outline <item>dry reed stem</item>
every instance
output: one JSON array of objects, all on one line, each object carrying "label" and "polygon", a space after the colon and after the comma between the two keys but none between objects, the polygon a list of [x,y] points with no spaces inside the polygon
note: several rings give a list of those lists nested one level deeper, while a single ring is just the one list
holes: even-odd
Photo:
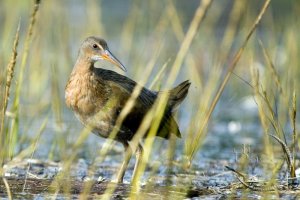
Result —
[{"label": "dry reed stem", "polygon": [[[265,109],[262,114],[260,114],[261,121],[266,118],[268,119],[275,131],[277,135],[280,135],[280,132],[285,138],[285,135],[283,129],[282,129],[280,124],[276,118],[270,101],[267,95],[266,91],[260,92],[258,86],[255,87],[256,94],[258,94],[264,102],[268,111],[271,116],[267,116],[265,113]],[[285,155],[290,174],[291,177],[295,177],[295,166],[293,162],[292,161],[292,155],[289,149],[286,144],[286,142],[282,140],[278,137],[274,135],[270,134],[269,135],[271,136],[277,141],[279,142],[282,148],[284,155]],[[270,65],[270,61],[266,51],[263,47],[262,43],[260,41],[261,48],[263,48],[265,59],[267,59]],[[268,129],[266,125],[265,126],[263,122],[265,132],[268,132]],[[280,87],[281,89],[281,85],[279,81],[277,86],[278,88]],[[259,82],[257,78],[256,84],[257,86]],[[272,73],[274,77],[275,76],[273,71]],[[258,79],[259,75],[256,75]],[[293,115],[292,113],[292,117],[293,119]]]},{"label": "dry reed stem", "polygon": [[244,180],[248,179],[247,178],[246,175],[245,175],[242,173],[236,170],[231,167],[227,166],[224,167],[238,175],[239,177],[240,175],[243,179]]},{"label": "dry reed stem", "polygon": [[[88,125],[86,125],[81,131],[77,139],[73,144],[70,152],[72,152],[72,153],[64,163],[63,162],[62,171],[61,171],[57,174],[50,187],[52,188],[56,188],[55,194],[58,194],[60,189],[59,185],[63,185],[63,189],[66,195],[70,194],[70,184],[65,184],[65,183],[67,179],[66,177],[69,177],[70,173],[70,169],[73,163],[77,156],[78,152],[78,151],[83,144],[84,142],[90,134],[92,130],[92,127]],[[84,187],[86,188],[86,184]]]},{"label": "dry reed stem", "polygon": [[[110,134],[109,137],[110,139],[114,139],[119,130],[119,129],[126,117],[130,112],[133,108],[135,104],[135,102],[141,92],[142,88],[141,84],[142,85],[143,85],[147,82],[147,78],[146,79],[142,79],[140,84],[136,85],[130,97],[127,101],[118,118],[117,119],[116,124],[113,130]],[[146,67],[146,72],[145,70],[144,77],[150,77],[149,76],[151,72],[158,57],[160,51],[157,51],[157,52],[154,56],[149,62]],[[111,146],[112,142],[112,140],[106,140],[106,141],[101,150],[100,156],[103,156],[103,160],[108,151],[110,149],[107,147]]]},{"label": "dry reed stem", "polygon": [[[173,1],[169,0],[168,3],[166,10],[167,15],[172,27],[174,33],[178,41],[178,43],[179,41],[181,44],[185,37],[185,34],[180,19],[178,12],[175,6],[174,5]],[[195,61],[196,59],[189,53],[187,53],[186,56],[185,61],[186,59],[186,65],[190,67],[187,68],[191,71],[193,70],[196,71],[197,69],[196,63]],[[202,80],[203,81],[200,73],[191,73],[192,76],[191,79],[198,82],[194,83],[192,83],[198,86],[201,91],[203,86]]]},{"label": "dry reed stem", "polygon": [[27,35],[25,41],[24,47],[24,51],[21,62],[20,73],[18,79],[18,83],[16,89],[16,94],[15,98],[14,107],[17,108],[19,104],[20,92],[23,81],[23,78],[25,66],[26,64],[29,51],[29,49],[32,37],[33,31],[35,24],[39,7],[41,0],[35,0],[34,8],[30,18],[30,21],[28,30]]},{"label": "dry reed stem", "polygon": [[167,87],[171,87],[177,77],[180,68],[183,62],[191,44],[196,34],[198,29],[206,14],[212,2],[212,0],[201,0],[200,3],[199,7],[198,7],[192,20],[188,30],[183,40],[180,48],[177,55],[169,75],[167,82]]},{"label": "dry reed stem", "polygon": [[272,105],[266,91],[263,91],[261,95],[265,103],[267,109],[268,109],[271,116],[272,117],[266,116],[268,120],[269,120],[277,135],[282,135],[282,136],[284,139],[285,143],[287,143],[286,141],[286,137],[284,133],[284,131],[273,110]]},{"label": "dry reed stem", "polygon": [[[109,138],[112,139],[115,137],[118,132],[119,128],[122,124],[126,117],[133,108],[134,105],[136,100],[142,89],[143,88],[139,85],[137,85],[134,89],[130,97],[127,101],[118,118],[117,119],[116,124],[113,130],[110,134]],[[156,106],[153,106],[153,107],[147,114],[144,118],[141,125],[140,126],[133,139],[132,138],[132,143],[131,147],[133,152],[135,152],[140,139],[145,135],[147,130],[150,126],[150,122],[153,120],[146,117],[150,114],[153,116],[153,113],[150,111]],[[144,77],[149,77],[150,74],[158,57],[159,53],[159,51],[157,51],[157,53],[150,61],[147,65],[146,70],[144,74]],[[100,152],[101,159],[102,161],[105,157],[112,144],[112,140],[106,140]],[[105,192],[104,199],[109,199],[113,193],[117,185],[113,184],[108,186]],[[143,79],[142,78],[141,86],[142,85],[146,84],[147,78]],[[126,150],[129,151],[130,149]],[[125,154],[127,153],[126,151]]]},{"label": "dry reed stem", "polygon": [[286,158],[287,164],[289,169],[290,175],[293,179],[295,176],[295,167],[293,166],[292,159],[292,155],[290,151],[285,142],[278,137],[272,134],[268,134],[272,137],[281,145],[283,151]]},{"label": "dry reed stem", "polygon": [[259,45],[261,46],[266,62],[267,60],[267,65],[270,69],[274,78],[275,78],[275,82],[277,87],[278,88],[280,93],[284,92],[283,91],[280,80],[279,76],[271,59],[261,40],[259,40]]},{"label": "dry reed stem", "polygon": [[207,127],[210,118],[215,108],[218,101],[219,101],[220,97],[223,92],[226,85],[239,60],[248,42],[254,31],[260,22],[262,17],[264,14],[269,5],[271,0],[265,0],[265,2],[253,25],[252,26],[245,39],[238,51],[235,55],[232,62],[230,63],[228,68],[227,69],[225,77],[219,88],[217,93],[215,97],[203,122],[201,122],[201,126],[199,130],[196,135],[194,142],[191,146],[191,151],[189,157],[190,160],[192,160],[199,146],[199,143],[201,139],[201,137],[203,137],[204,132]]},{"label": "dry reed stem", "polygon": [[[198,108],[195,108],[196,114],[193,118],[195,119],[191,122],[186,134],[185,139],[185,150],[188,149],[194,136],[193,133],[195,129],[196,131],[198,126],[198,121],[200,121],[196,119],[201,119],[203,114],[208,106],[210,101],[210,97],[212,97],[213,90],[210,88],[214,88],[215,83],[218,78],[215,77],[215,75],[209,76],[209,80],[205,84],[204,88],[204,79],[203,75],[199,70],[199,66],[196,66],[196,61],[199,57],[194,57],[192,52],[186,54],[185,60],[187,68],[189,72],[189,75],[192,81],[194,86],[196,86],[203,97],[200,101],[196,101],[194,106]],[[168,5],[166,9],[173,31],[178,41],[181,42],[184,40],[185,36],[178,12],[176,8],[171,0],[169,0]],[[212,71],[216,70],[218,68],[214,67]],[[220,74],[218,71],[216,74]]]},{"label": "dry reed stem", "polygon": [[10,187],[6,179],[4,178],[2,178],[3,182],[4,182],[7,193],[7,195],[9,200],[13,200],[11,192]]},{"label": "dry reed stem", "polygon": [[[40,138],[46,127],[48,121],[48,117],[46,117],[44,121],[42,123],[39,130],[36,138],[33,144],[33,146],[31,150],[30,160],[31,159],[32,159],[34,155],[34,153],[36,149]],[[25,191],[27,180],[29,172],[29,170],[31,166],[31,164],[29,163],[26,171],[24,184],[23,187],[22,192],[24,193]]]},{"label": "dry reed stem", "polygon": [[220,57],[221,62],[225,60],[228,56],[232,47],[232,46],[234,43],[235,37],[238,30],[238,25],[241,19],[241,16],[245,10],[247,6],[246,7],[247,4],[245,0],[235,0],[234,3],[232,10],[230,14],[228,24],[221,42],[220,43],[220,49],[229,49],[223,54],[221,54],[221,59]]},{"label": "dry reed stem", "polygon": [[[145,170],[149,159],[153,143],[157,132],[161,121],[163,116],[164,111],[167,104],[168,94],[164,93],[161,97],[160,96],[151,110],[153,110],[153,114],[150,110],[151,115],[150,118],[152,120],[148,120],[153,124],[151,124],[150,129],[148,133],[148,136],[145,141],[145,145],[143,156],[143,161],[139,167],[138,165],[136,177],[135,175],[133,178],[132,183],[133,186],[131,195],[139,190],[139,181],[141,177],[141,176]],[[133,139],[138,138],[137,136]],[[136,144],[138,144],[137,141]]]},{"label": "dry reed stem", "polygon": [[69,176],[71,166],[77,155],[78,150],[79,148],[90,134],[90,133],[92,129],[88,126],[86,126],[81,132],[79,135],[79,136],[71,148],[71,150],[72,154],[69,157],[63,164],[62,169],[55,177],[50,186],[50,188],[56,188],[55,194],[56,193],[58,194],[60,189],[59,185],[63,185],[67,187],[69,186],[69,184],[65,184],[66,178],[67,177]]},{"label": "dry reed stem", "polygon": [[171,61],[169,60],[167,60],[167,62],[163,64],[163,65],[153,80],[149,86],[149,89],[153,89],[154,87],[159,81],[162,77],[163,76],[163,72],[165,71],[167,67],[169,62]]},{"label": "dry reed stem", "polygon": [[296,92],[294,88],[293,94],[293,98],[292,103],[293,101],[292,105],[293,103],[292,110],[292,121],[293,137],[292,151],[293,159],[293,165],[295,168],[296,163],[295,156],[297,144],[297,140],[298,136],[297,137],[296,121],[297,112],[296,109],[297,104],[296,103]]},{"label": "dry reed stem", "polygon": [[[20,22],[19,22],[16,33],[13,46],[11,58],[7,67],[6,81],[4,97],[3,101],[4,103],[1,111],[1,115],[0,134],[0,141],[1,147],[7,146],[4,144],[6,139],[4,136],[5,116],[8,104],[8,99],[9,101],[11,83],[14,75],[15,67],[17,59],[17,55],[18,55],[17,49],[19,41],[20,26]],[[4,158],[4,150],[0,151],[2,152],[0,157],[3,158]],[[3,164],[1,160],[1,167],[2,165]]]},{"label": "dry reed stem", "polygon": [[[254,86],[252,87],[254,92],[254,96],[253,98],[257,106],[258,110],[259,117],[260,123],[262,127],[263,131],[263,143],[264,151],[268,157],[269,158],[272,160],[274,160],[274,153],[272,149],[272,145],[270,145],[270,138],[268,135],[270,131],[269,122],[266,116],[266,112],[263,100],[264,99],[261,93],[260,92],[259,86],[260,84],[260,80],[259,71],[255,68],[254,67],[253,63],[253,59],[251,59],[251,75],[252,83]],[[268,168],[269,170],[269,166],[265,166]],[[274,166],[270,166],[271,168]]]},{"label": "dry reed stem", "polygon": [[[148,162],[150,155],[150,150],[154,141],[154,137],[153,137],[158,129],[161,120],[163,115],[162,109],[163,111],[167,103],[168,96],[166,93],[160,96],[151,110],[144,119],[142,125],[133,139],[137,145],[137,142],[140,134],[138,134],[139,130],[142,132],[144,121],[148,123],[153,121],[148,134],[150,136],[146,138],[144,152],[143,160],[142,165],[138,166],[138,170],[137,177],[133,177],[133,183],[132,181],[133,186],[130,197],[135,199],[135,192],[138,192],[139,188],[138,183],[142,174],[146,168],[146,163]],[[191,44],[192,40],[193,40],[202,21],[212,1],[208,0],[204,1],[201,1],[199,6],[196,11],[193,19],[192,20],[188,30],[182,43],[173,65],[167,81],[167,87],[171,86],[175,80],[178,74],[180,67],[182,64],[185,56]],[[143,130],[145,132],[145,126]]]},{"label": "dry reed stem", "polygon": [[20,70],[16,86],[14,100],[12,108],[12,112],[15,116],[12,121],[9,135],[8,144],[8,157],[12,157],[14,153],[13,152],[16,145],[19,128],[19,112],[20,96],[21,90],[23,83],[23,78],[28,55],[29,51],[30,44],[33,33],[33,29],[36,21],[37,15],[38,9],[39,11],[40,0],[35,0],[34,6],[30,19],[30,23],[28,27],[28,30],[24,46],[24,51],[22,56]]},{"label": "dry reed stem", "polygon": [[[246,181],[246,176],[240,172],[228,166],[225,166],[227,169],[235,173],[236,177],[242,185],[243,185],[247,188],[253,191],[265,191],[263,192],[269,191],[273,191],[277,190],[277,188],[273,186],[266,187],[264,186],[260,186],[250,185],[246,182],[247,180]],[[243,178],[240,178],[241,177]]]},{"label": "dry reed stem", "polygon": [[[254,81],[255,86],[253,86],[249,84],[254,90],[256,95],[260,97],[263,102],[260,101],[260,104],[257,104],[259,109],[260,117],[265,133],[269,133],[268,127],[265,121],[265,119],[269,119],[268,120],[271,124],[277,135],[282,135],[286,144],[286,139],[283,128],[282,127],[273,109],[272,104],[267,94],[262,85],[259,84],[259,70],[255,73],[252,69],[252,78]],[[264,141],[267,142],[265,147],[268,147],[268,141]],[[269,111],[267,115],[266,110]]]},{"label": "dry reed stem", "polygon": [[51,77],[51,88],[52,104],[52,109],[54,114],[56,125],[58,125],[60,129],[61,129],[63,121],[62,112],[62,108],[60,94],[59,85],[59,81],[57,76],[58,72],[58,68],[53,65],[51,65],[51,72],[52,70]]},{"label": "dry reed stem", "polygon": [[6,83],[5,92],[4,97],[3,116],[4,116],[7,109],[8,101],[10,94],[10,88],[11,84],[14,74],[15,67],[17,59],[17,54],[18,56],[17,49],[19,41],[20,23],[20,21],[17,28],[17,30],[13,46],[13,50],[11,58],[9,63],[7,67],[7,73],[6,78],[7,76]]},{"label": "dry reed stem", "polygon": [[273,191],[277,190],[276,187],[271,187],[273,186],[269,187],[262,187],[258,186],[250,185],[239,177],[240,176],[236,176],[238,180],[239,180],[241,184],[245,186],[247,188],[253,191],[260,191],[262,192]]}]

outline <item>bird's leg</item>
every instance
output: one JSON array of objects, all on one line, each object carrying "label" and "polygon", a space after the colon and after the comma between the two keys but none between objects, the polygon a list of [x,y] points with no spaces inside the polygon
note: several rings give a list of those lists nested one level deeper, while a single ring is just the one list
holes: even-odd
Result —
[{"label": "bird's leg", "polygon": [[143,147],[141,143],[139,141],[137,148],[135,152],[136,158],[135,166],[134,167],[132,179],[132,183],[136,184],[137,182],[138,174],[137,176],[138,171],[138,167],[141,163],[143,158]]},{"label": "bird's leg", "polygon": [[132,150],[129,145],[128,142],[122,142],[123,145],[125,149],[125,156],[122,164],[118,172],[117,179],[113,182],[121,183],[123,182],[123,178],[127,167],[130,159],[132,155]]}]

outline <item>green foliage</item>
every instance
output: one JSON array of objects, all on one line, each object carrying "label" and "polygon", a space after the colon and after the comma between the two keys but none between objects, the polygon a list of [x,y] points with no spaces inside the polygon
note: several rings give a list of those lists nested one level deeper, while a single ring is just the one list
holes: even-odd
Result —
[{"label": "green foliage", "polygon": [[[180,167],[186,170],[193,165],[194,157],[201,149],[204,141],[211,129],[210,125],[229,116],[219,116],[216,111],[222,111],[227,101],[240,101],[247,96],[252,96],[256,103],[258,113],[253,120],[259,123],[263,147],[260,153],[271,158],[278,157],[274,152],[281,147],[270,139],[269,134],[274,135],[291,150],[292,176],[296,164],[295,155],[299,148],[299,141],[297,126],[299,116],[295,115],[299,109],[300,75],[299,60],[300,42],[298,13],[300,8],[298,1],[273,0],[261,19],[256,20],[264,1],[229,0],[225,1],[192,1],[188,3],[180,1],[62,1],[58,0],[44,1],[19,1],[3,0],[0,4],[0,19],[1,23],[0,36],[0,118],[1,122],[0,141],[0,154],[1,166],[16,157],[26,158],[33,157],[37,148],[45,146],[47,157],[60,159],[64,164],[64,171],[58,176],[53,184],[61,181],[61,175],[68,174],[71,165],[81,151],[95,151],[83,147],[89,134],[89,128],[78,131],[80,127],[64,104],[64,87],[76,58],[77,52],[83,39],[91,35],[98,35],[106,39],[110,48],[128,69],[128,76],[141,84],[156,89],[168,89],[183,80],[189,79],[192,83],[188,96],[177,115],[184,116],[183,143],[184,147],[179,150],[181,160]],[[165,103],[164,96],[149,113],[134,139],[134,149],[146,130],[150,127],[150,134],[155,134]],[[145,140],[145,157],[139,171],[144,172],[155,144],[153,138]],[[272,181],[275,182],[279,164],[274,162],[269,165],[263,165],[265,172],[272,173]],[[100,161],[104,160],[112,145],[112,141],[106,141],[100,149]],[[121,124],[124,116],[141,89],[137,88],[127,107],[123,110],[117,126]],[[246,171],[248,160],[244,153],[238,163],[240,170]],[[175,143],[171,143],[167,150],[170,161],[174,158]],[[138,181],[142,173],[138,173],[134,183],[134,191],[138,191]],[[112,193],[115,186],[107,189],[107,194]],[[14,37],[19,20],[20,28]],[[153,125],[148,122],[155,118]],[[94,164],[89,170],[95,171]],[[70,192],[66,185],[65,193]]]}]

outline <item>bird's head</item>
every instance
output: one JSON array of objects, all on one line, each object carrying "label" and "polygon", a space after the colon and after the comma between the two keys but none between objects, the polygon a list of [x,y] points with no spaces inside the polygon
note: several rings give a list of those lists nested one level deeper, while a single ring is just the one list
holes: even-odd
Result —
[{"label": "bird's head", "polygon": [[84,41],[81,46],[79,53],[80,57],[84,57],[84,58],[89,60],[87,61],[94,63],[101,60],[105,60],[115,65],[124,71],[126,71],[126,69],[122,63],[111,53],[105,40],[102,39],[97,37],[91,36],[84,40]]}]

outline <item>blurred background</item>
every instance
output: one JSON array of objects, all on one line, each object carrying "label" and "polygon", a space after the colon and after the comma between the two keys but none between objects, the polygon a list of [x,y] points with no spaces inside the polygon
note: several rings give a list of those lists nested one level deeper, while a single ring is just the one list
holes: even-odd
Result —
[{"label": "blurred background", "polygon": [[[54,0],[41,2],[29,47],[28,55],[22,71],[21,68],[30,16],[35,1],[0,0],[0,80],[2,92],[4,87],[6,66],[10,59],[14,39],[18,24],[20,22],[20,37],[17,60],[5,122],[7,133],[16,135],[14,140],[13,155],[17,155],[37,140],[37,145],[34,154],[35,158],[59,161],[68,158],[70,148],[79,135],[82,126],[64,104],[64,88],[75,62],[81,42],[87,37],[93,35],[100,36],[106,40],[111,51],[128,69],[127,76],[138,82],[146,79],[144,75],[146,68],[153,67],[145,85],[154,89],[164,89],[170,70],[201,1],[197,0],[182,1],[178,0],[152,1],[125,0],[109,1]],[[293,0],[273,0],[259,25],[252,36],[209,121],[208,128],[201,136],[199,148],[192,163],[200,165],[202,159],[224,159],[234,162],[239,154],[248,147],[251,152],[264,152],[264,133],[266,129],[272,132],[272,124],[262,119],[262,113],[269,114],[256,98],[256,87],[266,92],[275,118],[287,134],[287,140],[290,140],[292,129],[290,115],[293,90],[299,95],[300,71],[299,62],[300,40],[299,32],[300,28],[300,2]],[[187,52],[173,86],[189,78],[192,83],[189,93],[176,115],[183,136],[176,148],[176,159],[180,160],[188,152],[186,148],[197,133],[209,106],[225,74],[227,67],[240,47],[264,2],[260,0],[225,0],[212,2]],[[91,134],[78,153],[78,158],[95,159],[104,140]],[[153,159],[164,160],[157,152],[166,153],[163,140],[157,138],[153,150]],[[17,84],[21,86],[19,105],[14,105]],[[116,145],[111,153],[117,152],[117,156],[122,156],[122,146]],[[40,132],[44,119],[48,119],[45,128]],[[107,68],[123,73],[115,67],[108,65]],[[155,85],[151,83],[156,77],[159,81]],[[259,85],[255,84],[255,77],[259,77]],[[24,78],[20,83],[20,72]],[[299,128],[299,116],[296,121]],[[299,109],[299,99],[296,107]]]}]

